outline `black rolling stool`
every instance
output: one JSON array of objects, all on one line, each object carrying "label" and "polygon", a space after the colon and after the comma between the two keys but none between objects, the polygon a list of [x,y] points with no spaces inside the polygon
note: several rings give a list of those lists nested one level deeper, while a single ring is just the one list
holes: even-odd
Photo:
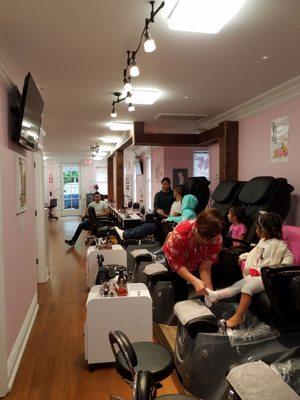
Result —
[{"label": "black rolling stool", "polygon": [[[149,370],[152,374],[156,382],[159,382],[171,374],[174,368],[173,357],[172,353],[165,347],[159,344],[150,342],[139,342],[131,343],[127,337],[123,332],[118,330],[109,332],[109,338],[112,350],[115,358],[117,371],[122,377],[129,381],[133,382],[137,371],[140,370]],[[115,350],[117,346],[119,351]]]},{"label": "black rolling stool", "polygon": [[156,383],[154,376],[148,371],[138,371],[136,374],[133,387],[133,399],[136,400],[197,400],[197,398],[183,394],[168,394],[157,397],[156,396],[157,389],[161,387],[161,385]]}]

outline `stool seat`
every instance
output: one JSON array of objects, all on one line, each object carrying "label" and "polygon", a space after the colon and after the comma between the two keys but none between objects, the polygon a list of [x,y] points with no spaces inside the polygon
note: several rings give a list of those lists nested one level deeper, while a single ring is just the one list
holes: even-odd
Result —
[{"label": "stool seat", "polygon": [[[150,371],[154,378],[157,383],[162,380],[171,374],[174,368],[173,359],[172,353],[165,347],[161,345],[156,343],[146,342],[136,342],[131,344],[132,345],[136,354],[137,364],[134,368],[136,372],[140,370],[145,371]],[[132,375],[130,370],[120,350],[116,358],[116,367],[119,374],[124,378],[132,382]],[[177,400],[182,400],[178,398]]]}]

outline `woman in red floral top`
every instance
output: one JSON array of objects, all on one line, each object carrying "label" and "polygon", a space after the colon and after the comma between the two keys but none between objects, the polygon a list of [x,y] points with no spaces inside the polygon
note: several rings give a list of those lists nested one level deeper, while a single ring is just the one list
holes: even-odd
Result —
[{"label": "woman in red floral top", "polygon": [[[192,283],[197,293],[201,294],[205,294],[205,287],[212,289],[211,274],[211,270],[212,264],[216,262],[218,254],[222,247],[222,237],[221,233],[223,225],[223,220],[221,214],[215,209],[211,208],[203,211],[198,215],[197,220],[187,220],[177,225],[175,229],[169,234],[163,246],[163,250],[168,262],[169,268],[172,274],[175,291],[175,297],[176,301],[187,299],[188,292],[187,287],[187,282]],[[194,275],[198,270],[200,278]]]}]

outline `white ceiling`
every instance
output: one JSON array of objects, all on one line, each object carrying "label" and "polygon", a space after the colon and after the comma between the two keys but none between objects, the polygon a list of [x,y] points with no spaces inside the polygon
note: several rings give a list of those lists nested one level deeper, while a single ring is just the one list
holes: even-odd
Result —
[{"label": "white ceiling", "polygon": [[[29,70],[38,84],[47,88],[41,91],[45,101],[43,126],[47,133],[45,140],[45,151],[49,154],[73,153],[87,155],[90,144],[94,144],[100,137],[109,133],[107,123],[111,121],[110,117],[112,97],[111,93],[122,88],[122,76],[126,58],[126,50],[135,48],[144,24],[144,19],[149,13],[149,2],[144,0],[50,0],[0,0],[0,62],[19,85]],[[209,119],[262,93],[298,75],[300,70],[300,0],[247,0],[246,4],[237,16],[217,35],[170,31],[166,22],[159,14],[151,28],[151,33],[157,44],[157,52],[147,54],[141,51],[136,58],[142,74],[133,82],[136,88],[152,88],[162,90],[163,96],[154,106],[136,106],[135,113],[128,113],[125,103],[118,107],[118,120],[125,121],[135,120],[147,122],[147,131],[162,132],[188,132],[200,126],[200,122],[184,123],[155,120],[155,116],[160,113],[172,113],[207,114]],[[269,56],[266,61],[261,60],[263,56]]]}]

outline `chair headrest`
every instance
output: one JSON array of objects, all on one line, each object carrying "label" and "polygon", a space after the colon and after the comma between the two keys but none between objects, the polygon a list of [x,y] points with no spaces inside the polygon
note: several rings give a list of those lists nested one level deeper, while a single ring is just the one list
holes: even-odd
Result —
[{"label": "chair headrest", "polygon": [[246,204],[252,205],[261,202],[265,199],[268,194],[271,187],[275,183],[275,178],[268,176],[262,176],[260,177],[256,177],[248,181],[243,187],[238,197],[239,201]]},{"label": "chair headrest", "polygon": [[285,225],[283,225],[282,232],[283,236],[283,240],[286,242],[291,252],[293,253],[294,257],[294,264],[296,265],[300,265],[300,227]]},{"label": "chair headrest", "polygon": [[229,181],[224,181],[219,183],[219,184],[214,191],[211,196],[215,202],[220,203],[227,203],[231,201],[233,197],[241,183],[234,180],[227,180]]}]

